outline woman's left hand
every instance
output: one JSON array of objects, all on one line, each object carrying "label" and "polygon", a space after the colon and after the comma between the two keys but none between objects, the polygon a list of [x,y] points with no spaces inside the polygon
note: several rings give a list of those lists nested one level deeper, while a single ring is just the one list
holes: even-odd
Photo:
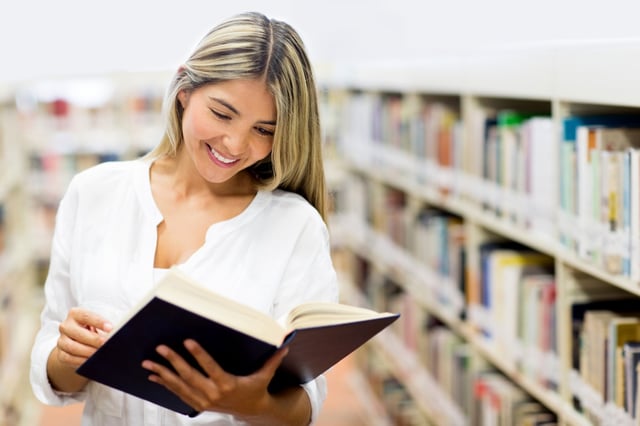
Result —
[{"label": "woman's left hand", "polygon": [[160,364],[145,360],[141,366],[152,372],[148,379],[162,385],[173,392],[194,409],[198,411],[206,411],[210,410],[227,413],[240,417],[248,418],[260,416],[268,410],[272,397],[267,388],[277,369],[288,352],[286,348],[279,350],[256,372],[247,376],[235,376],[224,371],[212,357],[194,340],[189,339],[184,342],[185,347],[194,357],[206,373],[206,376],[186,362],[180,355],[165,345],[158,346],[157,352],[169,361],[176,372]]}]

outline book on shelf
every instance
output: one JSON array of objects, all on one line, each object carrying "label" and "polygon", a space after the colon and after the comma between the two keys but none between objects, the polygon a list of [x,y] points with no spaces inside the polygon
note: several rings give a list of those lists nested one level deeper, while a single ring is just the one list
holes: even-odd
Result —
[{"label": "book on shelf", "polygon": [[[517,313],[521,278],[526,275],[548,271],[553,265],[552,257],[534,251],[515,242],[498,240],[482,243],[478,248],[480,276],[476,283],[470,283],[468,295],[469,304],[481,312],[480,318],[471,318],[472,323],[477,325],[485,337],[495,342],[499,348],[512,346],[517,336]],[[471,288],[477,283],[477,288]],[[512,359],[514,354],[509,354]],[[511,349],[505,349],[508,353]]]},{"label": "book on shelf", "polygon": [[558,169],[553,167],[549,168],[544,165],[551,161],[555,162],[558,158],[554,124],[551,117],[533,117],[523,123],[521,133],[524,155],[526,159],[524,170],[525,178],[524,190],[528,201],[525,205],[524,220],[525,226],[536,234],[548,237],[555,237],[556,227],[555,213],[558,188]]},{"label": "book on shelf", "polygon": [[625,408],[632,418],[636,418],[637,414],[635,403],[638,391],[638,378],[636,371],[640,366],[640,341],[636,341],[632,342],[628,342],[623,345],[624,381]]},{"label": "book on shelf", "polygon": [[617,312],[624,313],[632,312],[638,309],[637,300],[628,293],[617,287],[609,285],[596,278],[591,277],[585,274],[576,274],[566,288],[566,295],[569,305],[571,324],[571,329],[572,365],[576,372],[580,371],[579,364],[581,341],[581,334],[584,322],[586,312],[592,310],[613,310]]},{"label": "book on shelf", "polygon": [[202,286],[175,266],[140,303],[136,305],[110,333],[105,343],[76,370],[85,377],[181,413],[193,416],[198,413],[164,387],[147,380],[150,372],[141,367],[142,361],[148,359],[171,367],[167,361],[156,353],[155,348],[162,343],[169,346],[203,373],[202,369],[184,347],[184,339],[194,339],[211,355],[226,372],[236,375],[248,375],[258,370],[279,348],[288,347],[289,351],[269,385],[269,390],[273,392],[313,380],[399,318],[398,313],[380,313],[360,307],[324,302],[302,304],[291,310],[284,326],[266,314],[240,303],[226,298]]},{"label": "book on shelf", "polygon": [[625,344],[636,341],[640,341],[640,316],[632,316],[622,315],[614,318],[610,321],[608,333],[606,340],[608,346],[607,363],[607,395],[608,401],[615,402],[619,407],[624,407],[624,366],[623,349]]},{"label": "book on shelf", "polygon": [[628,178],[629,186],[629,211],[628,216],[629,238],[629,275],[632,280],[636,281],[640,280],[640,188],[640,150],[630,150],[628,155],[629,157],[629,174]]},{"label": "book on shelf", "polygon": [[[560,207],[565,223],[561,228],[563,244],[575,249],[579,255],[602,264],[609,272],[631,274],[628,270],[631,262],[627,260],[626,247],[627,243],[619,241],[622,229],[628,233],[630,223],[624,224],[625,210],[631,208],[633,201],[629,198],[625,200],[625,196],[632,197],[633,193],[624,194],[625,186],[631,182],[625,182],[630,173],[625,171],[628,163],[629,150],[637,150],[640,146],[640,121],[637,116],[621,114],[611,115],[573,116],[563,119],[563,141],[561,149],[560,167],[562,171],[560,189]],[[577,219],[573,225],[570,221],[572,217]],[[573,232],[566,230],[572,226],[575,228]]]},{"label": "book on shelf", "polygon": [[580,370],[585,383],[591,386],[596,393],[601,397],[603,402],[609,402],[620,407],[624,407],[624,382],[622,348],[625,342],[636,341],[640,338],[640,322],[636,309],[629,312],[617,312],[608,308],[588,310],[585,314],[582,332],[582,348],[580,362]]},{"label": "book on shelf", "polygon": [[523,195],[525,191],[525,175],[527,158],[524,151],[523,134],[522,127],[525,122],[533,117],[532,114],[509,110],[502,110],[497,113],[497,144],[495,164],[497,168],[496,173],[499,199],[494,208],[497,215],[516,221],[520,220],[523,211],[517,211],[522,204],[517,201],[517,194]]},{"label": "book on shelf", "polygon": [[517,360],[517,365],[524,375],[529,377],[547,387],[555,390],[558,386],[560,378],[553,362],[558,359],[556,321],[556,276],[551,273],[533,273],[522,277],[517,307],[518,315],[516,319],[519,345],[520,349]]},{"label": "book on shelf", "polygon": [[517,340],[518,330],[518,310],[525,308],[518,304],[522,290],[522,279],[528,275],[546,273],[552,271],[553,265],[553,259],[547,255],[525,249],[498,249],[491,252],[488,265],[486,288],[485,288],[487,307],[491,317],[490,338],[495,344],[497,350],[504,354],[508,362],[514,362],[516,358],[514,351],[514,344]]}]

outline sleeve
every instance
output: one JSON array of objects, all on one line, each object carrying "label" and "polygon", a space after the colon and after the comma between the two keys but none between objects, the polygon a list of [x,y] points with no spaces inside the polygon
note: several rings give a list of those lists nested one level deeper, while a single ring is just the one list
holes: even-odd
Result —
[{"label": "sleeve", "polygon": [[83,393],[72,394],[55,391],[50,385],[47,374],[47,360],[57,341],[59,334],[58,328],[60,324],[66,317],[68,311],[72,306],[76,305],[74,296],[71,290],[70,269],[70,258],[72,250],[72,244],[78,204],[78,192],[73,180],[58,207],[52,244],[50,261],[48,274],[44,286],[45,304],[40,316],[40,328],[35,338],[31,353],[30,378],[31,385],[35,395],[41,402],[51,405],[64,405],[81,401],[85,398]]},{"label": "sleeve", "polygon": [[[274,310],[277,318],[284,318],[291,308],[306,301],[322,301],[337,302],[339,294],[338,279],[332,262],[328,230],[321,220],[310,220],[303,229],[297,240],[290,259]],[[325,377],[322,375],[314,380],[302,386],[307,393],[311,403],[312,415],[312,425],[317,419],[328,391]]]}]

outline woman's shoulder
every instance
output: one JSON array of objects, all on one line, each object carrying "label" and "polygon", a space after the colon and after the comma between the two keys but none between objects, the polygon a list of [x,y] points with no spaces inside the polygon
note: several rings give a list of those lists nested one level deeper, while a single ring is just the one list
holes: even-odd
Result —
[{"label": "woman's shoulder", "polygon": [[266,206],[261,216],[264,220],[268,222],[268,226],[273,226],[273,228],[283,227],[290,230],[310,227],[324,234],[326,226],[319,212],[302,196],[296,193],[277,189],[268,193]]},{"label": "woman's shoulder", "polygon": [[295,213],[301,215],[315,217],[321,220],[319,213],[304,197],[299,194],[281,189],[276,189],[270,193],[271,201],[271,205],[275,208],[285,210],[290,213]]},{"label": "woman's shoulder", "polygon": [[117,188],[119,183],[130,184],[133,175],[143,167],[149,167],[141,160],[127,160],[111,161],[99,163],[84,170],[79,172],[73,177],[71,185],[79,189],[88,187],[92,188],[101,187],[111,188],[112,190]]}]

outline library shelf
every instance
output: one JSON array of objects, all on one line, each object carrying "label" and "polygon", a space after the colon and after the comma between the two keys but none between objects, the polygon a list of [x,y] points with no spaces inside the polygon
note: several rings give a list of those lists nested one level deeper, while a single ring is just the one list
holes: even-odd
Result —
[{"label": "library shelf", "polygon": [[18,82],[10,85],[0,85],[0,424],[29,425],[35,424],[40,413],[29,383],[29,365],[31,346],[39,325],[39,316],[43,302],[42,286],[46,275],[56,209],[68,182],[75,173],[100,162],[135,157],[145,152],[158,141],[162,131],[160,124],[160,104],[169,76],[163,72],[134,74],[118,73],[95,77],[71,77]]},{"label": "library shelf", "polygon": [[[336,244],[351,253],[354,260],[347,268],[357,287],[375,305],[407,310],[409,321],[402,325],[405,334],[393,338],[430,341],[429,351],[413,354],[421,367],[449,352],[453,341],[471,350],[469,373],[476,381],[475,397],[482,394],[483,406],[469,407],[458,393],[452,401],[470,422],[483,416],[514,416],[491,408],[499,389],[511,389],[502,405],[516,401],[541,404],[539,416],[555,418],[560,424],[633,424],[638,392],[626,394],[640,378],[621,371],[634,371],[639,361],[622,357],[640,338],[640,267],[640,139],[633,130],[640,127],[640,93],[636,89],[639,63],[629,59],[640,51],[640,40],[568,42],[499,48],[397,64],[371,63],[333,69],[320,79],[325,110],[331,117],[324,132],[343,172],[335,194],[337,215],[331,225]],[[461,377],[436,377],[435,386],[448,387]],[[594,335],[599,310],[615,312],[597,325],[604,334]],[[387,358],[400,342],[376,347]],[[409,388],[414,381],[399,369],[397,378]],[[627,336],[617,323],[631,323]],[[583,341],[602,343],[585,349]],[[495,378],[498,371],[509,384]],[[606,347],[606,357],[597,347]]]},{"label": "library shelf", "polygon": [[36,287],[33,283],[32,267],[30,255],[30,240],[26,237],[30,224],[25,214],[28,199],[27,190],[24,184],[27,175],[22,148],[15,125],[17,116],[11,90],[5,88],[3,93],[0,89],[0,424],[28,425],[30,420],[27,410],[33,400],[28,383],[27,377],[30,346],[37,327],[37,306]]}]

